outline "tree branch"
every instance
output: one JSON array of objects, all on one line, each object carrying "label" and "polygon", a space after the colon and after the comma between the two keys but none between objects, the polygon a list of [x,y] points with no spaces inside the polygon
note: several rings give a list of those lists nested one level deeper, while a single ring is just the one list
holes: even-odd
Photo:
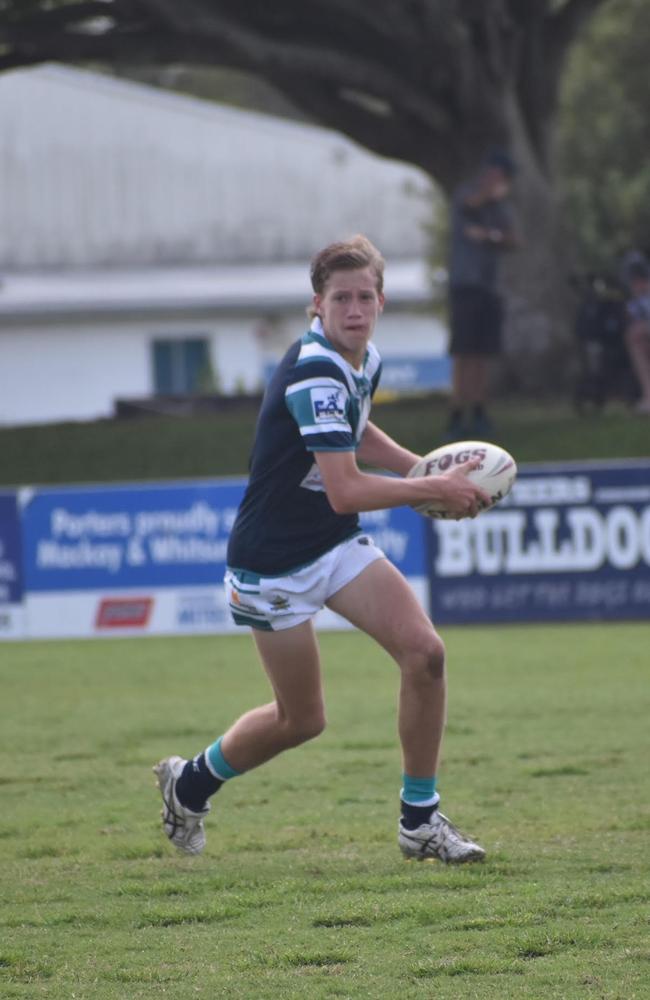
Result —
[{"label": "tree branch", "polygon": [[554,13],[550,13],[548,18],[549,28],[549,43],[555,47],[560,47],[565,50],[572,43],[583,24],[597,9],[606,0],[567,0],[567,2]]},{"label": "tree branch", "polygon": [[143,0],[148,7],[164,12],[175,29],[189,16],[192,37],[212,38],[214,46],[212,64],[226,63],[232,67],[264,76],[272,82],[289,74],[297,81],[302,80],[318,85],[328,85],[339,89],[343,87],[371,95],[432,128],[440,129],[450,124],[446,112],[403,77],[373,60],[367,52],[350,56],[343,50],[319,44],[317,36],[306,43],[291,41],[278,41],[242,26],[241,20],[215,13],[212,4],[209,11],[203,3],[192,2],[184,4],[180,15],[175,0]]},{"label": "tree branch", "polygon": [[209,64],[214,49],[209,40],[183,40],[171,33],[148,26],[145,38],[135,32],[112,30],[99,35],[64,34],[54,39],[46,33],[38,42],[38,46],[0,53],[0,72],[45,62],[58,62],[74,64],[97,63],[115,66],[169,65],[180,62]]},{"label": "tree branch", "polygon": [[[279,78],[274,80],[274,85],[288,96],[302,110],[310,117],[326,126],[344,133],[356,142],[382,156],[411,163],[432,174],[432,161],[437,158],[437,165],[441,166],[443,157],[435,157],[434,150],[449,150],[449,143],[434,142],[430,131],[419,123],[392,114],[381,116],[368,111],[336,91],[311,82],[296,89],[295,82],[283,81]],[[445,173],[449,174],[448,164],[445,164]]]},{"label": "tree branch", "polygon": [[[383,155],[405,159],[425,168],[445,182],[469,167],[491,142],[505,141],[512,127],[511,108],[527,129],[529,143],[542,163],[548,148],[548,131],[557,105],[557,89],[566,51],[582,23],[604,0],[439,0],[297,0],[139,0],[0,0],[0,70],[51,60],[78,63],[93,61],[116,65],[179,64],[229,67],[266,79],[316,119],[344,132]],[[100,33],[87,30],[94,20],[102,29]]]}]

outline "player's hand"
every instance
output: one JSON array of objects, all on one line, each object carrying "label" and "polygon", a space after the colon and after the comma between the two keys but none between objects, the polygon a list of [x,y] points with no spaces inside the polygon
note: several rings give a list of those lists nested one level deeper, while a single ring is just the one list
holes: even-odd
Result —
[{"label": "player's hand", "polygon": [[443,488],[439,492],[439,496],[450,515],[456,519],[467,517],[473,518],[483,509],[490,504],[490,497],[485,491],[468,479],[469,473],[480,465],[483,460],[479,457],[475,457],[433,478],[437,480],[438,486]]}]

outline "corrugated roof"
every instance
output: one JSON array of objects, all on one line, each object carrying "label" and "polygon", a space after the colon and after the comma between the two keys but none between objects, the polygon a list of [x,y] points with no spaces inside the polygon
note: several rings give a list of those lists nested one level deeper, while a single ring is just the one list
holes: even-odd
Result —
[{"label": "corrugated roof", "polygon": [[330,241],[363,231],[390,257],[426,254],[433,211],[433,190],[430,178],[414,167],[375,156],[347,138],[331,130],[228,107],[73,68],[47,66],[0,73],[0,268],[132,266],[300,260]]}]

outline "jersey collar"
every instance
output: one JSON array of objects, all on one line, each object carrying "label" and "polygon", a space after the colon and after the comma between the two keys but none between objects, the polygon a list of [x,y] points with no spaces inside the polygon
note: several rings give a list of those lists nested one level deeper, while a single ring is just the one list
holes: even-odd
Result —
[{"label": "jersey collar", "polygon": [[364,377],[364,369],[369,357],[369,351],[366,349],[363,361],[361,367],[357,369],[339,353],[327,338],[321,320],[319,316],[315,316],[312,321],[309,331],[309,335],[323,346],[337,354],[347,366],[352,374],[358,379]]}]

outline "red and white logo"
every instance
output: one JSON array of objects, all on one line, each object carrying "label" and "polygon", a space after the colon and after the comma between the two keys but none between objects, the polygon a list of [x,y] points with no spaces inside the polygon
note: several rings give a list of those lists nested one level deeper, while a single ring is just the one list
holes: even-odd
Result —
[{"label": "red and white logo", "polygon": [[95,628],[100,629],[123,628],[144,628],[149,623],[154,601],[152,597],[139,597],[104,598],[99,602],[95,623]]}]

